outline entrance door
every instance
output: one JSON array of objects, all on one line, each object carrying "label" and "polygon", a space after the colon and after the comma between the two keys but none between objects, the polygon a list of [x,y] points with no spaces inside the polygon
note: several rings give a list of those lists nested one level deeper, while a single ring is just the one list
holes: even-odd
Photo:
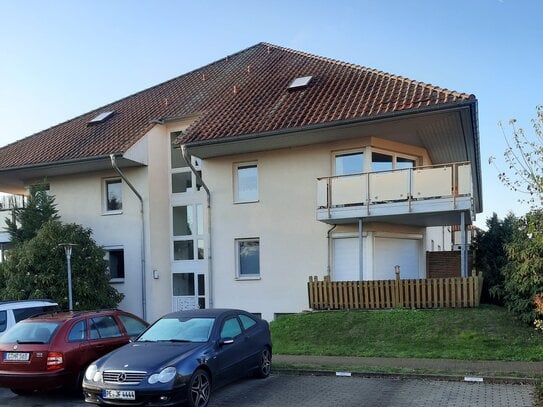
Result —
[{"label": "entrance door", "polygon": [[376,237],[374,243],[375,246],[374,251],[375,255],[374,262],[374,280],[392,280],[396,278],[395,273],[395,266],[400,265],[400,277],[403,279],[420,279],[419,271],[420,240],[414,239],[388,238]]},{"label": "entrance door", "polygon": [[200,308],[205,308],[205,278],[204,274],[190,273],[173,273],[173,296],[172,307],[173,311],[188,310]]},{"label": "entrance door", "polygon": [[356,281],[361,279],[359,268],[359,242],[358,238],[335,238],[333,241],[333,260],[332,281]]}]

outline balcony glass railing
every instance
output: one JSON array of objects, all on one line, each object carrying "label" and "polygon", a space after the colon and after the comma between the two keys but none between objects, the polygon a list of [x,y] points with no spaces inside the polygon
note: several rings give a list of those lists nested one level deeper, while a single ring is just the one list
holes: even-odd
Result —
[{"label": "balcony glass railing", "polygon": [[16,208],[23,208],[26,204],[26,197],[22,195],[16,195],[0,194],[0,211],[9,210]]},{"label": "balcony glass railing", "polygon": [[469,162],[462,162],[449,164],[410,168],[388,171],[374,172],[340,176],[325,177],[317,179],[317,208],[330,208],[342,206],[369,205],[400,201],[405,201],[446,198],[453,198],[472,195],[472,187],[471,166]]}]

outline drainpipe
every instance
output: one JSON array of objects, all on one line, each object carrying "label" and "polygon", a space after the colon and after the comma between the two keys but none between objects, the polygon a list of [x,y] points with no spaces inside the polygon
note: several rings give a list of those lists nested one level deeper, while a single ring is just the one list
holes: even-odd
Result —
[{"label": "drainpipe", "polygon": [[338,226],[336,225],[332,226],[327,232],[328,250],[327,267],[327,274],[330,278],[331,276],[331,263],[332,251],[331,232]]},{"label": "drainpipe", "polygon": [[116,162],[116,158],[114,154],[110,154],[110,157],[112,166],[122,179],[129,187],[140,201],[141,209],[140,209],[142,230],[141,243],[141,273],[142,295],[142,318],[146,321],[146,287],[145,264],[145,231],[144,208],[144,202],[142,197],[133,185],[125,176],[119,168]]},{"label": "drainpipe", "polygon": [[209,189],[196,169],[193,165],[191,160],[191,156],[186,149],[186,145],[181,145],[181,152],[184,159],[199,183],[200,183],[206,192],[207,198],[207,207],[208,233],[209,238],[208,253],[208,281],[209,291],[208,295],[209,303],[209,308],[213,308],[212,283],[212,255],[211,246],[212,248],[211,239],[211,198]]}]

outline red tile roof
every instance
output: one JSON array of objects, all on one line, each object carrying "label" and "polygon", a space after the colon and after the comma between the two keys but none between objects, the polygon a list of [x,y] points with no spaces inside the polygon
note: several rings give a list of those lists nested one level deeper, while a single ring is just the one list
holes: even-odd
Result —
[{"label": "red tile roof", "polygon": [[[394,75],[265,43],[259,44],[198,69],[35,134],[0,149],[0,168],[8,168],[83,159],[125,152],[153,126],[152,119],[172,119],[199,114],[198,120],[189,128],[180,141],[185,143],[218,140],[251,134],[276,131],[351,119],[370,118],[401,111],[414,111],[425,108],[447,106],[475,99],[473,95],[459,93]],[[306,88],[289,90],[288,86],[293,79],[309,75],[313,77]],[[89,126],[88,122],[101,113],[114,110],[113,115],[103,122]]]}]

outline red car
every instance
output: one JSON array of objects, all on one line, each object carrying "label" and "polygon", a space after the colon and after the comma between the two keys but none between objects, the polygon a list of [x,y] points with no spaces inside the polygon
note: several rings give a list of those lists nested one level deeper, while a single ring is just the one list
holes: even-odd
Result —
[{"label": "red car", "polygon": [[40,315],[21,321],[5,332],[0,338],[0,387],[10,388],[16,394],[27,395],[37,391],[65,388],[79,390],[86,369],[90,363],[111,351],[128,343],[130,339],[137,336],[147,328],[148,323],[133,314],[118,310],[102,310],[98,311],[87,311],[57,312]]}]

